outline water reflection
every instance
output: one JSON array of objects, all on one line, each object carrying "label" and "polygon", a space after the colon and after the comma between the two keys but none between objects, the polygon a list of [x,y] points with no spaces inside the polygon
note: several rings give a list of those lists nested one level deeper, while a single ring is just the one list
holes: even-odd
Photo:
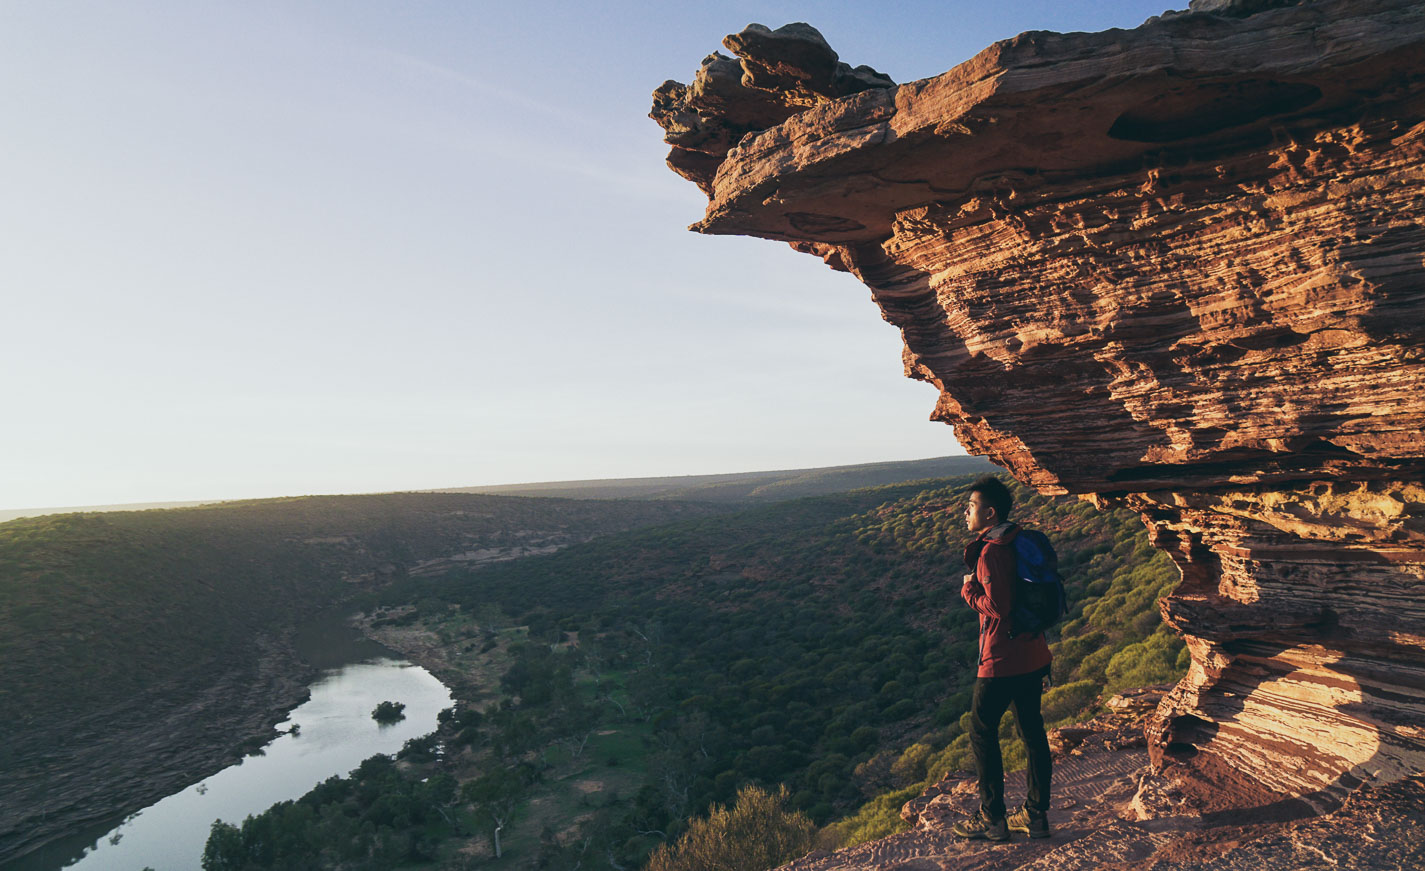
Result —
[{"label": "water reflection", "polygon": [[[425,670],[401,660],[379,659],[341,667],[312,686],[311,699],[297,708],[278,729],[294,731],[279,736],[265,748],[264,755],[251,757],[136,813],[95,842],[79,860],[63,867],[86,871],[137,871],[148,866],[157,871],[193,871],[197,869],[211,824],[216,818],[235,824],[277,802],[297,798],[331,775],[344,775],[374,753],[394,754],[406,741],[435,730],[437,713],[452,702],[447,689]],[[382,727],[370,718],[372,709],[383,699],[405,703],[405,720]]]}]

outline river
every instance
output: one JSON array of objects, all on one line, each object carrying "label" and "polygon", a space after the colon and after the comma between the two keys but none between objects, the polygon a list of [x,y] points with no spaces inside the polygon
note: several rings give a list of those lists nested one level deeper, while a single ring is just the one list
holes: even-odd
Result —
[{"label": "river", "polygon": [[[128,817],[52,843],[6,866],[6,871],[141,871],[197,871],[210,827],[215,819],[237,824],[277,802],[297,798],[332,775],[345,775],[372,754],[394,754],[409,740],[435,731],[438,712],[452,703],[449,691],[425,670],[358,636],[331,615],[302,629],[295,645],[304,658],[325,671],[311,687],[311,698],[293,710],[278,729],[284,732],[264,747],[261,755],[251,756]],[[371,717],[372,708],[385,699],[405,704],[405,719],[390,725],[378,725]]]}]

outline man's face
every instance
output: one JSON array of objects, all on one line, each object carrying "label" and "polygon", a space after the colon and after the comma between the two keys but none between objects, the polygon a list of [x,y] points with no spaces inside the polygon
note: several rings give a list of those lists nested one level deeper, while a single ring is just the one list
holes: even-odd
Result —
[{"label": "man's face", "polygon": [[970,494],[966,505],[965,514],[967,528],[971,532],[980,532],[993,526],[996,521],[995,510],[986,502],[982,493],[975,491]]}]

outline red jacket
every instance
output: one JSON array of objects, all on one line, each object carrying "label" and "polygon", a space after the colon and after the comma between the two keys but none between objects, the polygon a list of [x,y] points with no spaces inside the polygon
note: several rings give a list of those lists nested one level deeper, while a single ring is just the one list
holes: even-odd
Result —
[{"label": "red jacket", "polygon": [[979,665],[977,677],[1006,677],[1030,673],[1050,664],[1052,657],[1042,633],[1024,634],[1011,638],[1009,632],[1015,585],[1016,559],[1012,543],[1019,529],[1014,523],[1002,523],[982,533],[965,548],[965,565],[975,566],[974,579],[962,587],[962,597],[980,616]]}]

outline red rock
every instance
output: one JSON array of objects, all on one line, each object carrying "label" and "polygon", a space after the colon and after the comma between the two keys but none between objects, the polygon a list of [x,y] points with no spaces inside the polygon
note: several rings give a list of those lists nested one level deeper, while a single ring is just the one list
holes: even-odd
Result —
[{"label": "red rock", "polygon": [[792,23],[773,31],[756,23],[724,39],[725,46],[739,55],[735,60],[715,51],[704,59],[691,87],[669,80],[655,90],[650,116],[665,129],[665,140],[671,147],[668,166],[710,194],[713,177],[729,152],[749,134],[772,127],[807,108],[851,93],[892,87],[892,80],[867,66],[852,68],[842,62],[816,29],[804,23]]},{"label": "red rock", "polygon": [[1071,752],[1081,745],[1084,740],[1096,732],[1095,728],[1084,726],[1069,726],[1054,729],[1049,733],[1048,738],[1051,750],[1054,755],[1062,755]]},{"label": "red rock", "polygon": [[[696,168],[711,202],[695,231],[779,239],[861,279],[904,338],[906,373],[941,390],[932,418],[952,424],[960,443],[1041,490],[1136,508],[1185,577],[1162,611],[1192,651],[1190,674],[1162,700],[1150,730],[1150,752],[1164,789],[1199,816],[1242,806],[1335,808],[1351,790],[1417,777],[1425,768],[1425,257],[1425,5],[1407,0],[1211,0],[1129,30],[1089,34],[1027,33],[996,44],[939,77],[832,98],[799,84],[762,116],[681,102],[705,129],[731,124],[738,142]],[[777,69],[777,81],[800,82],[790,60],[779,66],[763,44],[754,65]],[[776,95],[753,88],[755,107],[777,103]]]}]

